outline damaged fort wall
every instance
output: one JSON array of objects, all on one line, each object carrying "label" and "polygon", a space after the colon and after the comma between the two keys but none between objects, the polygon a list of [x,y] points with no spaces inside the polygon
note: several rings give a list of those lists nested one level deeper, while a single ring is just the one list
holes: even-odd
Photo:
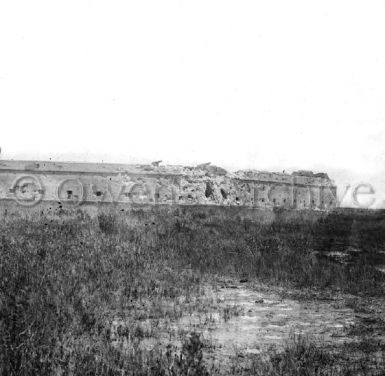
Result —
[{"label": "damaged fort wall", "polygon": [[24,207],[32,207],[43,202],[54,202],[60,205],[108,204],[139,205],[202,205],[235,206],[266,209],[274,208],[327,210],[336,207],[336,186],[325,174],[313,174],[309,172],[300,172],[292,174],[261,172],[252,170],[230,173],[218,167],[209,165],[194,167],[172,166],[100,164],[8,161],[0,161],[0,201],[10,201]]}]

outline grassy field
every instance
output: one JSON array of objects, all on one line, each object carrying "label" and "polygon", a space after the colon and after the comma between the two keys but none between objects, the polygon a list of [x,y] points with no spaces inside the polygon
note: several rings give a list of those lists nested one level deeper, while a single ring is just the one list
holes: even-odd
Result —
[{"label": "grassy field", "polygon": [[[91,218],[81,212],[39,216],[33,218],[5,217],[0,224],[0,375],[198,375],[221,374],[256,375],[326,375],[383,374],[385,344],[372,345],[366,326],[353,328],[360,339],[354,346],[359,346],[365,356],[353,362],[350,355],[356,350],[349,345],[336,348],[324,347],[307,338],[290,337],[283,351],[274,350],[248,358],[240,363],[235,355],[229,367],[205,360],[205,349],[210,346],[199,331],[180,333],[171,330],[173,321],[190,312],[206,314],[207,309],[206,288],[225,278],[234,281],[256,281],[283,288],[289,292],[298,291],[313,298],[320,292],[330,295],[341,293],[350,296],[349,304],[358,312],[364,309],[363,299],[374,301],[384,295],[385,274],[379,270],[385,251],[385,214],[381,212],[365,212],[343,211],[317,216],[313,219],[280,215],[272,222],[257,221],[234,214],[211,210],[168,209],[163,211],[137,210],[127,213],[102,212],[97,218]],[[168,344],[145,348],[143,342],[164,336],[165,320],[170,327]],[[385,332],[385,322],[377,317],[376,328]],[[238,312],[221,312],[223,319]]]}]

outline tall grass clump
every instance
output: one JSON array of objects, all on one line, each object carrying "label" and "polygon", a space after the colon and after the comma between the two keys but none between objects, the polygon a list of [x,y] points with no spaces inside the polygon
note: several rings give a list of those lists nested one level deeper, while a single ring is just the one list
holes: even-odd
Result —
[{"label": "tall grass clump", "polygon": [[[137,313],[142,318],[165,314],[157,308],[157,303],[200,291],[200,276],[195,273],[185,273],[174,270],[164,260],[160,259],[144,225],[132,228],[130,233],[119,231],[118,227],[107,227],[90,219],[40,218],[33,220],[20,219],[1,224],[0,253],[0,375],[46,375],[80,369],[87,363],[99,364],[102,369],[124,357],[118,347],[111,345],[113,339],[117,344],[126,342],[129,336],[133,349],[139,334],[134,324]],[[127,321],[132,317],[132,325],[127,324],[122,332],[113,336],[111,332],[112,320],[117,317]],[[132,355],[145,366],[152,358],[135,350]],[[138,310],[144,304],[147,309]],[[96,374],[106,374],[99,370]]]},{"label": "tall grass clump", "polygon": [[385,366],[385,358],[381,358],[373,361],[368,354],[357,359],[353,359],[348,345],[337,350],[328,348],[324,348],[311,339],[307,337],[292,334],[282,350],[272,349],[268,355],[257,355],[251,358],[246,371],[244,366],[240,367],[234,364],[231,371],[234,375],[275,376],[353,376],[351,375],[378,376],[383,375],[383,371]]},{"label": "tall grass clump", "polygon": [[[286,286],[321,288],[333,288],[356,294],[361,293],[372,295],[380,295],[384,293],[385,274],[378,270],[377,266],[381,263],[385,264],[384,255],[380,251],[385,250],[385,221],[366,216],[356,216],[348,214],[321,216],[320,220],[314,221],[293,218],[288,221],[277,219],[270,224],[243,218],[210,215],[204,218],[196,213],[187,212],[171,221],[164,235],[159,238],[159,248],[173,255],[176,263],[188,264],[203,273],[218,274],[240,278],[257,278],[266,282],[282,284]],[[340,263],[326,257],[330,252],[345,251],[351,247],[357,248],[355,259],[345,263]],[[372,227],[376,229],[376,238],[368,243],[364,241],[365,229]]]}]

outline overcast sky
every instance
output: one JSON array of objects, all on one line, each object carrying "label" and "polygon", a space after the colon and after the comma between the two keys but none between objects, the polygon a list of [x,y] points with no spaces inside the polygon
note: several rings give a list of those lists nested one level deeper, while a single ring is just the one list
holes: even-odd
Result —
[{"label": "overcast sky", "polygon": [[230,169],[248,168],[290,171],[295,168],[327,171],[339,184],[368,179],[385,191],[385,0],[259,1],[236,0],[145,1],[2,0],[0,4],[0,144],[3,158],[144,162],[160,159],[172,164],[191,164],[209,161]]}]

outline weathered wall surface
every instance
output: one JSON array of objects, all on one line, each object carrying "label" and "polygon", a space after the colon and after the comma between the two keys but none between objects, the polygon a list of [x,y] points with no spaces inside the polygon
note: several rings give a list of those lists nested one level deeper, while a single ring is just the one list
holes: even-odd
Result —
[{"label": "weathered wall surface", "polygon": [[0,202],[13,202],[22,207],[32,207],[47,202],[54,202],[60,205],[110,204],[137,205],[205,205],[236,206],[266,209],[277,207],[300,209],[328,210],[336,207],[336,186],[325,174],[313,175],[312,173],[286,174],[251,171],[239,171],[231,174],[220,168],[213,166],[188,167],[174,166],[66,163],[19,161],[0,161]]}]

